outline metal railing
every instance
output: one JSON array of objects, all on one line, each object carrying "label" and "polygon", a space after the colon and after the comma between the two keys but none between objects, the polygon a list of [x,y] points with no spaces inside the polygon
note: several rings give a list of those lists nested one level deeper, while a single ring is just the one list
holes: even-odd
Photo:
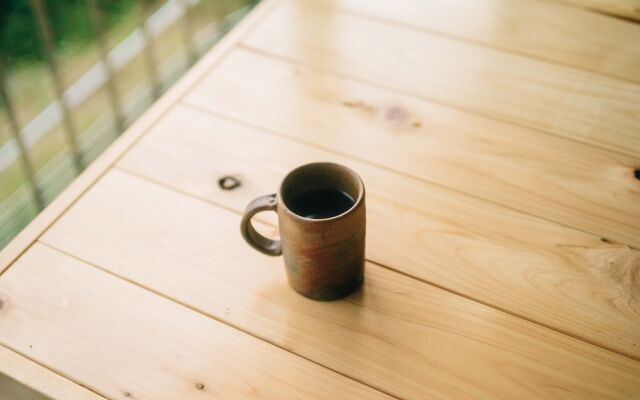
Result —
[{"label": "metal railing", "polygon": [[[7,168],[20,166],[24,182],[0,200],[0,249],[67,186],[92,160],[179,77],[258,1],[244,0],[245,5],[202,27],[193,23],[193,9],[198,6],[200,0],[168,0],[152,7],[148,1],[141,1],[136,29],[114,46],[109,47],[109,33],[104,12],[98,0],[86,0],[87,14],[92,28],[99,61],[66,87],[62,78],[51,25],[49,20],[45,0],[29,0],[44,62],[53,91],[53,100],[28,122],[21,126],[9,83],[9,62],[0,53],[0,107],[6,120],[4,136],[4,143],[0,142],[0,185],[4,185],[1,174]],[[64,148],[39,167],[34,161],[33,149],[45,138],[57,130],[63,132]],[[100,91],[106,95],[108,105],[89,126],[79,127],[77,123],[77,109]],[[138,59],[144,63],[144,82],[135,82],[132,89],[125,91],[118,87],[119,74]],[[173,53],[158,55],[155,42],[167,29],[178,30],[180,34],[179,47]]]}]

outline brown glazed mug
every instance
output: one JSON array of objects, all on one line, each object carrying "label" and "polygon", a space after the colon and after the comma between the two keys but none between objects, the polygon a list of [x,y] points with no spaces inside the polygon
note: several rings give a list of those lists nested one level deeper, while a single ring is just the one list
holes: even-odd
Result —
[{"label": "brown glazed mug", "polygon": [[[283,255],[289,283],[295,291],[308,298],[326,301],[338,299],[349,294],[359,287],[363,280],[366,222],[364,185],[360,177],[350,169],[334,163],[320,162],[303,165],[290,172],[283,180],[278,193],[258,197],[247,206],[241,222],[241,231],[244,238],[252,247],[268,255]],[[255,230],[251,222],[252,216],[263,211],[275,211],[278,216],[280,240],[272,240],[263,236]]]}]

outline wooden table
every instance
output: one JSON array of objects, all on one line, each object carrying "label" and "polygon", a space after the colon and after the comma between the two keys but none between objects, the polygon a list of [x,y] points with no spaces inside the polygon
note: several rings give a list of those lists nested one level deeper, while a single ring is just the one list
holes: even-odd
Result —
[{"label": "wooden table", "polygon": [[[0,372],[54,399],[640,399],[640,24],[578,7],[549,1],[473,0],[266,0],[241,23],[0,254]],[[363,289],[343,300],[327,303],[308,301],[288,288],[281,259],[260,255],[243,242],[239,232],[240,212],[253,197],[273,192],[288,169],[318,159],[342,163],[361,173],[367,188],[368,223],[366,280]],[[217,181],[228,174],[240,178],[242,186],[222,191]],[[261,227],[268,232],[276,229],[271,216],[264,215]],[[618,2],[631,16],[637,3]],[[607,2],[586,1],[601,12]]]}]

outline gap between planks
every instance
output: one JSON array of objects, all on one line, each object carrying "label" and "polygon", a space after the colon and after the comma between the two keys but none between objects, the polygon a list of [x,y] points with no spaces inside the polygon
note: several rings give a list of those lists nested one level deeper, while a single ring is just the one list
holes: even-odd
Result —
[{"label": "gap between planks", "polygon": [[[12,352],[46,370],[78,386],[96,396],[100,399],[110,400],[110,398],[89,386],[66,375],[52,367],[44,364],[32,358],[16,349],[11,347],[4,343],[0,343],[1,347],[6,349],[11,352]],[[32,388],[29,383],[20,381],[20,383],[30,388]],[[49,397],[48,393],[37,392],[44,395],[48,398]],[[12,377],[8,373],[7,376]],[[60,400],[54,398],[53,400]],[[65,399],[59,399],[62,400],[67,400]]]},{"label": "gap between planks", "polygon": [[[259,336],[237,325],[222,319],[188,304],[168,295],[162,293],[150,287],[134,281],[122,275],[116,273],[66,251],[53,246],[44,241],[38,240],[37,243],[76,260],[120,280],[158,296],[185,308],[195,313],[230,327],[261,341],[283,350],[295,357],[303,359],[352,381],[360,383],[392,398],[400,400],[407,400],[366,382],[360,380],[322,364],[312,359],[292,351],[286,347],[279,345],[265,337]],[[118,167],[115,168],[138,179],[144,179]],[[60,373],[53,370],[59,375],[65,376],[68,379],[72,379]],[[198,201],[203,201],[192,196],[188,196]],[[219,207],[228,211],[232,211],[225,207]],[[157,183],[150,180],[145,180],[157,185]],[[83,388],[85,386],[79,383]],[[183,194],[181,191],[177,193]],[[206,202],[210,205],[212,203]],[[90,390],[98,394],[97,392]]]},{"label": "gap between planks", "polygon": [[600,150],[609,152],[628,157],[638,157],[631,152],[627,153],[613,148],[603,147],[587,141],[582,141],[568,135],[563,135],[545,130],[535,126],[500,117],[472,109],[452,103],[423,95],[419,95],[412,92],[375,82],[370,80],[312,64],[289,57],[277,54],[271,53],[265,50],[254,47],[244,43],[239,43],[237,47],[249,52],[268,58],[286,63],[311,69],[330,75],[355,82],[375,88],[388,91],[415,99],[435,104],[470,114],[497,121],[546,135],[564,139]]},{"label": "gap between planks", "polygon": [[[573,69],[524,58],[458,41],[385,24],[335,11],[333,7],[291,0],[265,20],[256,32],[244,40],[246,45],[298,61],[304,65],[318,66],[410,91],[417,95],[457,104],[504,119],[533,126],[559,135],[575,137],[634,156],[640,146],[640,141],[633,133],[636,126],[636,104],[640,94],[637,85]],[[304,23],[300,23],[300,14],[305,17]],[[370,52],[370,46],[379,50]]]},{"label": "gap between planks", "polygon": [[[585,4],[585,0],[537,0],[540,1],[556,4],[562,4],[573,8],[585,10],[590,12],[608,17],[614,19],[640,24],[640,2],[634,10],[637,14],[637,15],[620,12],[605,6],[592,6]],[[616,0],[612,0],[613,3]]]},{"label": "gap between planks", "polygon": [[[19,351],[0,344],[0,373],[4,374],[22,385],[26,386],[51,400],[59,399],[72,400],[106,400],[108,399],[95,393],[91,389],[77,383],[51,370],[51,369],[37,361],[33,361]],[[30,384],[35,378],[35,382],[32,386]],[[86,388],[86,390],[79,388],[78,386]]]},{"label": "gap between planks", "polygon": [[[21,252],[11,259],[6,266],[5,270],[9,268],[19,257],[22,254],[30,248],[32,244],[36,242],[41,235],[73,206],[80,197],[87,191],[110,169],[137,143],[150,131],[161,118],[167,110],[181,101],[185,94],[189,92],[191,88],[198,84],[201,79],[221,61],[235,46],[247,47],[241,44],[236,43],[223,50],[219,56],[214,58],[211,64],[207,66],[205,70],[198,74],[198,79],[191,82],[186,86],[178,87],[174,87],[174,89],[180,89],[181,93],[178,93],[172,100],[166,103],[166,99],[170,97],[171,91],[165,96],[165,104],[158,104],[158,109],[147,124],[147,126],[143,127],[141,132],[136,132],[137,136],[132,139],[120,153],[110,160],[106,166],[102,165],[98,168],[88,171],[88,175],[95,174],[90,178],[90,182],[83,188],[76,193],[75,196],[70,203],[64,206],[54,219],[48,222],[46,226],[40,229],[33,239],[27,246],[23,248]],[[441,287],[438,285],[412,276],[398,271],[385,265],[373,262],[371,262],[411,278],[460,296],[488,306],[531,322],[533,322],[550,330],[573,337],[590,344],[637,361],[637,359],[590,342],[589,341],[547,326],[528,319],[519,315],[511,313],[498,307],[491,306],[491,305],[448,289]],[[239,120],[222,115],[218,115],[207,110],[205,112],[213,114],[217,116],[236,121],[252,127],[257,127],[261,130],[264,130],[281,137],[291,140],[298,141],[289,137],[285,137],[276,132]],[[407,93],[370,82],[364,82],[368,85],[382,87],[384,89],[402,93],[409,96],[416,97],[418,96]],[[131,281],[123,277],[118,276],[107,271],[84,260],[81,261],[110,274],[117,276],[119,278],[131,283]],[[482,115],[486,117],[486,115],[469,110],[464,109],[451,104],[443,103],[445,106],[460,109],[463,111]],[[218,321],[221,321],[216,318],[193,309],[193,308],[172,299],[171,300],[192,310],[198,312]],[[270,57],[279,58],[278,56],[255,49],[251,48],[248,48],[249,50],[264,54]],[[529,126],[525,126],[529,129],[533,129],[545,134],[556,135],[543,130],[533,128]],[[367,160],[359,160],[374,165],[377,167],[389,170],[389,168],[372,163]],[[267,3],[272,6],[271,10],[275,7],[276,1],[264,1],[263,5]],[[257,24],[254,23],[249,29],[244,31],[242,35],[247,35]],[[413,179],[417,179],[415,177],[392,170],[395,173],[405,175]],[[238,212],[225,207],[215,204],[217,206],[236,213]],[[151,289],[135,284],[156,294],[159,294]],[[249,333],[230,324],[226,324],[253,336]],[[186,104],[190,107],[203,111],[203,110],[189,104]],[[333,371],[341,375],[347,376],[324,366],[323,367]],[[197,198],[197,197],[181,192],[179,192],[193,198]],[[342,75],[329,70],[329,73],[336,75]],[[521,125],[510,121],[505,122],[516,125]],[[460,192],[457,190],[444,187],[445,189]],[[0,275],[4,272],[1,265],[0,268]],[[274,344],[264,339],[260,338],[259,339],[267,342],[273,345]],[[311,143],[303,142],[304,144],[315,146]],[[77,259],[78,258],[70,254],[63,252],[68,255]],[[442,103],[435,100],[428,100],[437,103]],[[199,199],[211,204],[211,202],[207,200]],[[73,381],[81,386],[85,387],[83,384]],[[296,356],[306,359],[305,357],[296,354]],[[359,80],[358,78],[349,77],[350,79]],[[264,17],[265,13],[263,10],[261,17]],[[332,151],[328,149],[322,148],[324,151]],[[59,373],[52,369],[50,369],[52,371],[59,375]],[[592,144],[591,144],[592,147],[601,148]],[[554,221],[550,221],[557,224],[564,225]],[[307,359],[312,362],[319,365],[317,362]],[[130,174],[131,174],[131,171],[123,170]],[[173,188],[167,187],[172,190],[179,191]],[[290,61],[286,57],[281,57],[286,60]],[[150,181],[147,177],[142,179]],[[362,382],[360,382],[366,385],[372,387],[372,386]],[[443,36],[448,36],[447,34],[441,34]],[[606,149],[609,151],[614,151],[616,150]],[[590,143],[579,142],[584,144],[588,144]],[[40,242],[39,243],[46,245],[46,243]],[[538,218],[545,219],[538,216],[535,217]],[[61,250],[55,249],[57,251],[62,252]],[[505,207],[504,205],[500,205],[501,207]],[[19,354],[21,353],[11,350]],[[122,170],[122,168],[116,167],[117,168]],[[441,185],[435,184],[436,185],[442,187]],[[46,366],[42,367],[49,369]],[[141,176],[135,175],[139,178]],[[282,349],[289,351],[285,348]],[[615,78],[621,80],[621,78]],[[489,200],[481,199],[485,201]],[[158,184],[158,182],[153,183]],[[573,229],[577,228],[571,227]],[[94,391],[89,388],[89,390]]]},{"label": "gap between planks", "polygon": [[[303,140],[283,134],[273,129],[240,119],[233,116],[205,108],[190,102],[181,101],[180,105],[191,109],[198,112],[213,116],[247,127],[276,136],[280,138],[302,144],[334,154],[344,157],[348,157],[363,163],[388,171],[388,172],[433,185],[445,190],[464,195],[481,201],[490,203],[496,206],[551,223],[585,233],[593,236],[602,237],[602,235],[539,215],[535,214],[497,202],[488,198],[481,197],[471,192],[467,192],[427,179],[401,171],[365,158],[341,152],[331,148],[321,146],[313,142]],[[619,240],[613,242],[624,245],[630,248],[637,249],[633,245]],[[140,176],[130,170],[126,170],[130,174],[147,179],[149,178]],[[122,166],[115,166],[116,169],[124,170]],[[624,156],[628,156],[626,154],[618,153]],[[225,206],[219,205],[221,207],[227,209]],[[591,145],[594,147],[603,150],[601,148]],[[380,88],[387,90],[387,88],[381,87]],[[549,134],[549,133],[542,131],[542,133]],[[155,182],[162,185],[161,182]],[[605,149],[606,152],[611,150]],[[640,361],[640,357],[636,360]]]},{"label": "gap between planks", "polygon": [[[411,279],[477,303],[512,316],[537,325],[553,332],[575,339],[617,355],[620,355],[633,361],[640,362],[640,358],[627,354],[605,346],[591,340],[561,329],[553,327],[549,325],[477,298],[446,287],[426,279],[421,278],[366,257],[366,261]],[[157,180],[137,173],[123,166],[117,165],[113,169],[120,171],[136,178],[153,184],[179,194],[186,196],[190,198],[225,210],[237,215],[243,214],[232,208],[206,198],[189,193],[178,188],[175,188]],[[137,283],[125,277],[122,277],[114,273],[92,263],[42,241],[39,241],[39,243],[61,252],[135,285],[140,286],[160,296],[167,298],[192,310],[203,314],[223,323],[227,323],[225,321],[200,311],[189,305],[181,302],[152,289]],[[289,351],[289,350],[274,343],[266,339],[256,336],[249,332],[232,324],[228,323],[228,325],[265,341],[271,344]],[[274,224],[265,219],[257,217],[260,222],[275,228]],[[376,387],[368,385],[386,394],[392,395]],[[410,180],[416,178],[409,176]],[[389,172],[396,173],[394,170]]]},{"label": "gap between planks", "polygon": [[[406,29],[429,34],[431,35],[454,40],[472,45],[522,57],[550,64],[572,69],[636,85],[640,85],[639,81],[628,78],[617,76],[612,74],[585,68],[580,68],[574,65],[568,63],[541,57],[536,55],[476,40],[466,37],[436,30],[435,29],[417,25],[407,22],[386,18],[382,16],[367,14],[363,12],[347,8],[339,5],[335,7],[342,13],[352,15],[357,17],[374,21],[390,26],[397,26]],[[639,24],[639,22],[634,20],[624,18],[604,13],[596,12],[597,14],[618,19],[621,19]],[[540,1],[549,2],[553,4],[560,4],[555,1],[539,0],[534,1]],[[589,12],[595,12],[589,9],[577,8]],[[566,7],[574,8],[563,3]]]}]

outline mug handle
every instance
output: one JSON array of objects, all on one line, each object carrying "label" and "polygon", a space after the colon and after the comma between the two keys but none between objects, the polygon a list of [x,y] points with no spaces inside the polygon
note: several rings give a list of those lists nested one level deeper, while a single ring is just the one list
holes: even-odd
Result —
[{"label": "mug handle", "polygon": [[241,232],[243,237],[247,243],[257,250],[267,255],[276,256],[281,255],[282,251],[281,241],[268,239],[256,231],[251,222],[252,217],[259,212],[268,211],[276,211],[277,207],[277,194],[271,194],[258,197],[249,203],[244,212],[241,223]]}]

